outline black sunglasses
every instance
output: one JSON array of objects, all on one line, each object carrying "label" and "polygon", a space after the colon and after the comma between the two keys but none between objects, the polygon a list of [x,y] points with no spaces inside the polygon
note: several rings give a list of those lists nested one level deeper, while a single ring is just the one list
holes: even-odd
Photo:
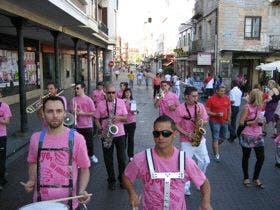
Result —
[{"label": "black sunglasses", "polygon": [[115,94],[115,91],[107,91],[107,94]]},{"label": "black sunglasses", "polygon": [[160,133],[163,137],[170,137],[171,136],[173,132],[169,130],[155,131],[157,130],[153,131],[153,136],[156,138],[160,137]]}]

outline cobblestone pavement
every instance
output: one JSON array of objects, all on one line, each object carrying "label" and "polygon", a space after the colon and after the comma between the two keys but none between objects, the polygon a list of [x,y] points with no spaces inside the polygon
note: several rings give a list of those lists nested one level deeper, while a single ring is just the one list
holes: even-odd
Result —
[{"label": "cobblestone pavement", "polygon": [[[273,141],[270,137],[272,132],[269,132],[266,138],[265,152],[266,156],[260,179],[266,187],[263,191],[254,187],[249,188],[245,188],[242,183],[241,157],[242,157],[241,149],[236,140],[234,143],[225,142],[221,147],[221,163],[214,163],[211,154],[211,133],[207,125],[207,144],[211,162],[207,170],[207,176],[211,184],[212,192],[212,205],[214,210],[271,210],[280,208],[280,195],[278,192],[280,188],[280,169],[274,168],[274,146]],[[99,159],[99,164],[94,164],[91,168],[91,178],[88,189],[89,192],[93,193],[92,201],[88,205],[88,209],[101,210],[122,210],[131,209],[128,204],[128,196],[125,190],[118,187],[116,191],[109,191],[107,188],[107,177],[103,160],[101,145],[99,139],[94,139],[96,154]],[[4,191],[0,193],[0,209],[7,210],[5,209],[14,210],[31,202],[31,195],[25,193],[23,188],[18,182],[26,180],[27,176],[26,151],[26,147],[20,151],[16,153],[9,158],[8,173],[7,177],[9,182],[6,186]],[[152,133],[151,135],[153,121],[158,115],[158,111],[153,106],[151,85],[147,90],[144,85],[140,87],[135,85],[133,90],[140,112],[137,118],[137,127],[135,137],[135,153],[147,148],[153,146]],[[198,209],[200,198],[199,191],[192,186],[192,196],[186,197],[187,205],[189,210]],[[39,128],[35,116],[30,123],[30,127],[34,130]],[[250,176],[252,174],[255,158],[253,151],[250,163]],[[141,185],[137,181],[136,186],[138,191],[141,192]],[[117,83],[125,79],[125,75],[121,75]],[[16,138],[21,141],[17,134],[11,139]],[[178,139],[175,139],[175,145],[179,145]],[[28,139],[27,134],[24,139]]]}]

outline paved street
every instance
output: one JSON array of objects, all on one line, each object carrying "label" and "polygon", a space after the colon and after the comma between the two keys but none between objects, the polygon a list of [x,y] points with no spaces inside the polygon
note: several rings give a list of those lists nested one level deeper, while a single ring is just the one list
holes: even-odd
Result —
[{"label": "paved street", "polygon": [[[210,181],[212,189],[212,201],[213,209],[218,210],[271,210],[280,208],[280,196],[279,192],[280,186],[280,169],[274,168],[274,145],[269,133],[266,139],[265,151],[266,157],[260,179],[266,187],[263,191],[254,187],[249,188],[245,188],[242,182],[241,155],[241,149],[237,142],[231,143],[225,142],[221,147],[221,157],[222,159],[220,163],[215,163],[212,159],[207,171],[207,176]],[[100,163],[91,166],[91,180],[88,188],[88,192],[93,193],[92,201],[88,204],[88,209],[101,210],[121,210],[130,209],[128,203],[128,197],[126,191],[118,187],[116,191],[109,191],[107,187],[105,166],[104,166],[100,142],[95,138],[96,153]],[[8,161],[8,183],[4,191],[0,193],[0,209],[7,210],[5,209],[14,210],[33,201],[31,199],[31,194],[26,194],[23,188],[19,183],[21,181],[26,181],[27,174],[26,153],[26,147],[10,157]],[[137,118],[137,126],[135,140],[135,148],[136,152],[143,150],[153,145],[152,135],[151,134],[153,121],[158,115],[158,111],[153,107],[152,94],[152,88],[146,89],[145,86],[140,87],[134,86],[134,97],[137,101],[140,112]],[[198,209],[200,198],[199,191],[192,187],[192,192],[191,196],[186,198],[188,209],[193,210]],[[207,125],[207,143],[209,154],[211,155],[211,134]],[[35,129],[39,129],[40,123],[33,117],[34,121],[30,122],[30,128]],[[250,174],[252,177],[253,165],[255,159],[254,152],[250,162]],[[141,190],[140,183],[136,183],[139,193]],[[122,74],[118,82],[125,76]],[[178,139],[174,144],[179,145]],[[14,117],[12,120],[20,120]],[[27,139],[25,134],[23,139]]]}]

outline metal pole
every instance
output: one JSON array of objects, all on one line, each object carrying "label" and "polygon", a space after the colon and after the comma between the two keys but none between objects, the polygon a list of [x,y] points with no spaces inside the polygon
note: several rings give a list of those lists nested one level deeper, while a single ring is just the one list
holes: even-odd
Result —
[{"label": "metal pole", "polygon": [[87,45],[87,77],[88,75],[87,81],[88,85],[87,83],[87,91],[88,95],[90,94],[91,86],[91,76],[90,65],[91,61],[90,54],[90,43],[86,43]]},{"label": "metal pole", "polygon": [[58,40],[59,32],[57,31],[50,31],[54,39],[53,45],[54,49],[54,62],[55,78],[55,82],[59,89],[60,88],[61,88],[60,80],[59,67],[59,51]]},{"label": "metal pole", "polygon": [[106,51],[104,48],[102,51],[103,65],[103,82],[107,82],[106,77],[107,76],[106,73]]},{"label": "metal pole", "polygon": [[100,48],[96,47],[96,86],[99,81],[99,49]]},{"label": "metal pole", "polygon": [[78,41],[78,38],[72,38],[72,39],[74,43],[74,79],[75,85],[78,81],[78,74],[77,76],[78,72],[78,51],[77,53],[78,49],[77,45]]},{"label": "metal pole", "polygon": [[19,89],[20,109],[20,113],[21,131],[22,133],[27,132],[28,128],[27,116],[26,109],[26,96],[25,77],[24,58],[24,43],[23,32],[22,30],[25,20],[21,18],[11,18],[11,23],[15,26],[17,34],[18,50],[18,64],[19,84]]}]

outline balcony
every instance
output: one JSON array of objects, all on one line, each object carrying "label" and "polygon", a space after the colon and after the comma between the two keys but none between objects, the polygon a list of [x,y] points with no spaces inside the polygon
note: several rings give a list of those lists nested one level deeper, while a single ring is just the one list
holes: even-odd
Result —
[{"label": "balcony", "polygon": [[194,17],[193,15],[192,19],[198,19],[203,16],[203,1],[201,0],[197,0],[195,3],[194,12]]},{"label": "balcony", "polygon": [[278,50],[280,50],[280,35],[270,35],[269,38],[269,50],[273,51]]},{"label": "balcony", "polygon": [[203,40],[201,39],[196,40],[192,41],[192,45],[191,49],[192,47],[191,52],[194,53],[199,52],[204,50],[203,45]]},{"label": "balcony", "polygon": [[100,22],[99,21],[98,28],[98,29],[107,35],[108,35],[108,28],[104,23]]}]

